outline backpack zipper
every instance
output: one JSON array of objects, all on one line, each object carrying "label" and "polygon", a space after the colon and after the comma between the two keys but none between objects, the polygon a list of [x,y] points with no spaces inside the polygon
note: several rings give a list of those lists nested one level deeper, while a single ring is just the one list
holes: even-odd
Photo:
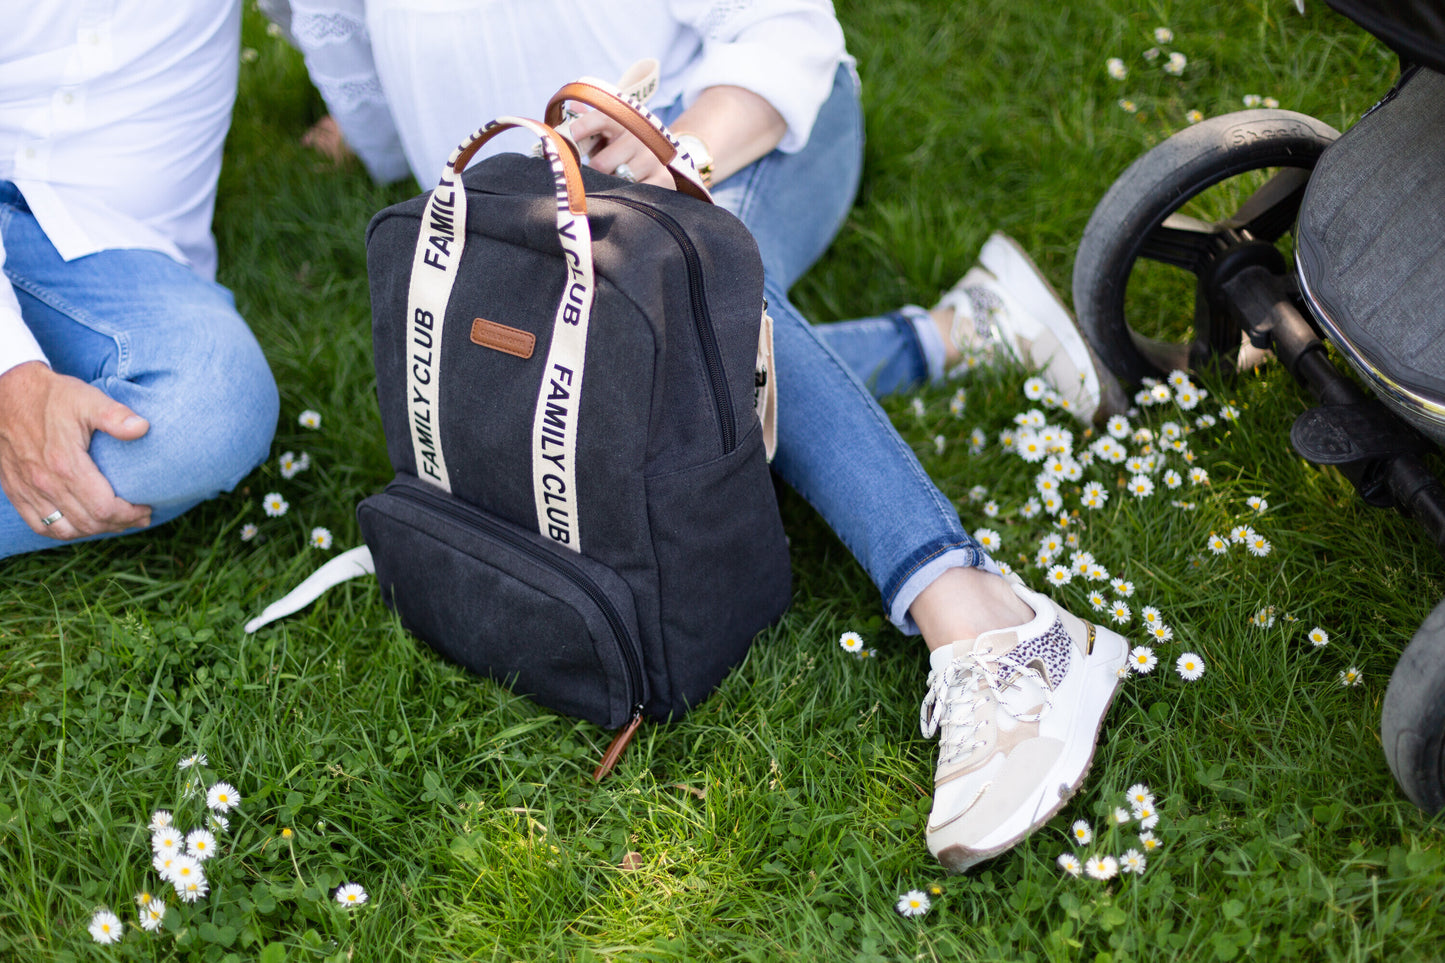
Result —
[{"label": "backpack zipper", "polygon": [[610,195],[593,195],[590,199],[611,201],[643,214],[664,228],[676,241],[683,255],[687,271],[693,318],[708,375],[721,430],[722,454],[730,453],[736,446],[736,420],[714,330],[703,289],[701,261],[695,246],[681,225],[670,216],[644,203],[626,197]]},{"label": "backpack zipper", "polygon": [[545,552],[494,521],[483,513],[462,510],[445,500],[408,485],[390,485],[387,490],[393,494],[448,516],[459,523],[483,529],[490,535],[531,558],[544,567],[559,571],[582,590],[601,612],[612,630],[628,674],[630,703],[633,709],[632,723],[636,721],[642,711],[643,674],[636,640],[632,638],[621,615],[599,586],[588,576],[565,558]]}]

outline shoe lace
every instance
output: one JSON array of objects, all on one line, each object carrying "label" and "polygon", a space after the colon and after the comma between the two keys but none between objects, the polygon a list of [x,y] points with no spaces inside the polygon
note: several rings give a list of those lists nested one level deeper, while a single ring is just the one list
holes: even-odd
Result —
[{"label": "shoe lace", "polygon": [[[1038,722],[1052,705],[1050,686],[1042,673],[1031,664],[1021,663],[1006,653],[984,662],[972,654],[954,659],[941,669],[932,670],[928,678],[928,690],[920,708],[920,731],[926,739],[939,732],[940,764],[948,764],[967,757],[986,743],[976,737],[982,721],[976,712],[989,696],[1017,722]],[[1010,693],[1018,693],[1030,700],[1041,696],[1042,704],[1032,711],[1017,711],[1008,697]],[[1026,689],[1023,684],[1030,681],[1037,684]]]},{"label": "shoe lace", "polygon": [[[967,299],[969,306],[967,319],[957,318],[951,333],[954,345],[960,352],[981,350],[1004,343],[998,319],[1005,309],[1002,298],[995,292],[981,285],[970,285],[961,289],[960,293]],[[962,325],[971,321],[973,330],[970,337]]]}]

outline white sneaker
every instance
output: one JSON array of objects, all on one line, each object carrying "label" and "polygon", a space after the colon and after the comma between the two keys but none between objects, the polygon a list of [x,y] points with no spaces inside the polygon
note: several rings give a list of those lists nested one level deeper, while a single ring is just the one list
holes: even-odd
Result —
[{"label": "white sneaker", "polygon": [[980,250],[979,263],[942,297],[937,307],[953,309],[952,342],[964,359],[963,368],[988,358],[1001,347],[1025,365],[1036,368],[1059,394],[1065,408],[1087,425],[1127,407],[1122,391],[1111,376],[1104,373],[1064,303],[1024,250],[1009,236],[996,231]]},{"label": "white sneaker", "polygon": [[932,652],[929,688],[920,712],[920,727],[925,738],[940,733],[934,802],[925,833],[929,849],[949,871],[959,872],[1007,850],[1054,816],[1079,787],[1090,766],[1104,715],[1115,694],[1128,653],[1128,643],[1116,633],[1077,618],[1057,607],[1050,599],[1010,581],[1015,592],[1035,613],[1033,620],[1022,626],[985,633],[971,642],[955,642]]}]

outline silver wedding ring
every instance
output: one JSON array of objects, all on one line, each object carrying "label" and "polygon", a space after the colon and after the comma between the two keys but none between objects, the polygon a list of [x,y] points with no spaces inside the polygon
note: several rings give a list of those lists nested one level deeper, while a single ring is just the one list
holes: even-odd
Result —
[{"label": "silver wedding ring", "polygon": [[42,523],[46,526],[50,526],[63,518],[63,513],[57,509],[42,519]]},{"label": "silver wedding ring", "polygon": [[625,163],[620,163],[614,170],[614,176],[616,176],[630,182],[636,182],[637,178],[630,166]]}]

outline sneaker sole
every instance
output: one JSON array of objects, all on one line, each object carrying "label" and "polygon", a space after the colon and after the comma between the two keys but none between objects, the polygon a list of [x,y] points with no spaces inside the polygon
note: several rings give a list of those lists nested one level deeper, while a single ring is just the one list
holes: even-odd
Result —
[{"label": "sneaker sole", "polygon": [[1080,788],[1090,769],[1104,721],[1121,682],[1117,671],[1126,663],[1129,649],[1127,641],[1117,633],[1096,625],[1095,651],[1085,658],[1086,692],[1090,695],[1079,702],[1065,749],[1038,788],[1020,810],[1034,810],[1035,815],[1027,827],[1010,838],[984,849],[969,848],[961,844],[945,847],[934,854],[947,871],[960,874],[977,864],[1008,851],[1055,816]]},{"label": "sneaker sole", "polygon": [[1078,370],[1084,373],[1084,393],[1093,400],[1092,410],[1076,413],[1084,423],[1097,422],[1123,410],[1127,406],[1122,389],[1111,375],[1105,371],[1080,331],[1066,305],[1026,251],[1010,236],[997,231],[989,237],[979,254],[979,263],[997,278],[1032,316],[1039,319],[1060,344]]}]

